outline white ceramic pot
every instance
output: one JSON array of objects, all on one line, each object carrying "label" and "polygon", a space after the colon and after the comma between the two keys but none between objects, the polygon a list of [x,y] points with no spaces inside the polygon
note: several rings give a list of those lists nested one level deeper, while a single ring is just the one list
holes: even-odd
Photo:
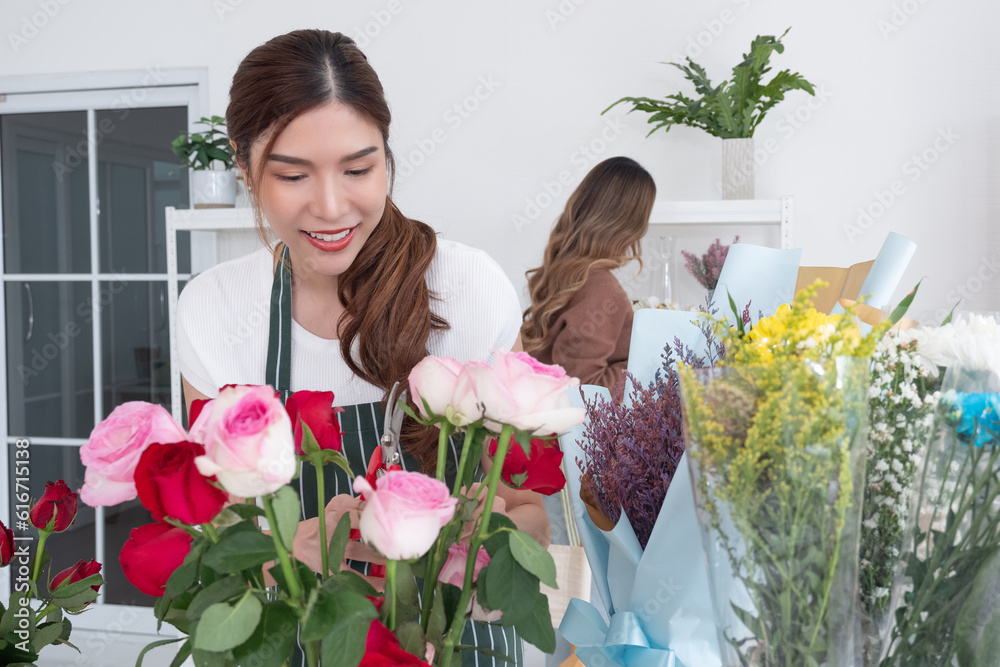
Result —
[{"label": "white ceramic pot", "polygon": [[212,208],[229,208],[235,206],[236,196],[236,180],[234,171],[212,170],[192,170],[191,175],[191,200],[193,208],[197,209]]},{"label": "white ceramic pot", "polygon": [[755,199],[755,182],[754,142],[753,138],[722,139],[722,200]]}]

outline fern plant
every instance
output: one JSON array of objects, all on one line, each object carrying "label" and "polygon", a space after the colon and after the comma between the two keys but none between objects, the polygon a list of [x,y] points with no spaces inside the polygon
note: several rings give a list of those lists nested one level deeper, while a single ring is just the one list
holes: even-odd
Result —
[{"label": "fern plant", "polygon": [[798,74],[783,69],[766,84],[762,83],[763,76],[770,71],[769,62],[772,52],[782,53],[784,49],[781,39],[788,33],[787,29],[780,37],[758,36],[753,40],[749,53],[743,55],[744,60],[733,68],[732,80],[713,86],[704,68],[686,57],[687,65],[676,63],[662,63],[677,67],[694,86],[701,98],[695,99],[680,93],[669,95],[662,100],[645,97],[623,97],[602,111],[602,115],[617,105],[626,102],[634,105],[630,111],[641,111],[651,114],[647,122],[654,125],[647,136],[662,128],[668,132],[673,125],[685,125],[701,129],[720,138],[750,138],[769,110],[784,99],[785,93],[794,90],[803,90],[814,96],[813,85]]}]

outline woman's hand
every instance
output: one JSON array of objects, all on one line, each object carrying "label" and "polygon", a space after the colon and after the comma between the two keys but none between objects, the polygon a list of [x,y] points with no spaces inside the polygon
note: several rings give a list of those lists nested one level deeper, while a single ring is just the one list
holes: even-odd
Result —
[{"label": "woman's hand", "polygon": [[[317,573],[322,569],[321,562],[318,517],[299,522],[293,543],[294,556]],[[329,539],[343,515],[348,513],[351,529],[358,529],[360,514],[365,504],[360,498],[353,497],[348,494],[340,494],[331,499],[325,508],[326,532]],[[359,541],[351,540],[346,546],[345,559],[381,564],[385,564],[385,559]],[[384,579],[365,577],[377,590],[382,590]],[[340,571],[351,569],[343,560],[338,567]]]}]

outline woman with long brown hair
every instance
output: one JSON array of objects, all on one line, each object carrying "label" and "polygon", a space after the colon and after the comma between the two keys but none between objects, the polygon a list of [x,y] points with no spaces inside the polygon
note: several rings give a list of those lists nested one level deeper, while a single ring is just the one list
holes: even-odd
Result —
[{"label": "woman with long brown hair", "polygon": [[[409,372],[427,353],[463,361],[487,357],[492,350],[517,348],[520,310],[515,290],[498,265],[482,251],[437,238],[432,227],[404,216],[391,200],[394,160],[388,143],[390,115],[380,80],[352,39],[324,30],[299,30],[275,38],[249,52],[234,74],[226,120],[237,163],[252,196],[255,218],[265,242],[272,233],[280,243],[214,267],[194,278],[182,291],[178,313],[178,348],[186,401],[213,396],[226,384],[270,384],[280,391],[334,391],[343,431],[343,450],[355,471],[364,471],[378,444],[387,395],[396,381],[405,386]],[[539,494],[501,487],[495,508],[546,545],[550,529]],[[437,435],[412,422],[403,428],[403,468],[434,473]],[[522,663],[521,643],[510,629],[470,622],[462,642],[480,646]],[[358,503],[351,495],[351,479],[330,465],[325,488],[333,490],[325,514],[329,535],[342,513],[349,512],[356,528]],[[301,523],[293,545],[297,558],[319,570],[318,517]],[[298,480],[304,515],[316,514],[316,484],[307,469]],[[379,558],[360,543],[349,544],[348,559],[365,574]],[[465,664],[493,664],[486,654],[467,653]]]},{"label": "woman with long brown hair", "polygon": [[611,271],[635,259],[641,264],[640,241],[646,233],[655,197],[655,185],[649,173],[634,160],[624,157],[614,157],[601,162],[590,171],[569,198],[551,233],[542,265],[526,272],[532,305],[524,312],[521,336],[525,350],[543,362],[559,364],[585,384],[603,385],[613,392],[623,379],[628,357],[633,312],[630,300]]}]

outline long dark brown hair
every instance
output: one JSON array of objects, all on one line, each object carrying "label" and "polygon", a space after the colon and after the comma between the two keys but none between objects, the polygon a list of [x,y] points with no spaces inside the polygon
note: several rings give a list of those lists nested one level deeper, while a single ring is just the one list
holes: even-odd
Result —
[{"label": "long dark brown hair", "polygon": [[[432,296],[424,277],[436,250],[436,234],[430,226],[404,216],[391,200],[395,163],[388,141],[391,116],[380,81],[365,57],[352,39],[340,33],[312,29],[295,31],[273,38],[250,52],[241,62],[233,78],[226,116],[229,136],[236,146],[236,159],[253,191],[260,191],[263,167],[280,133],[300,114],[333,101],[341,102],[377,127],[383,138],[388,178],[388,191],[383,216],[349,268],[338,277],[338,297],[345,310],[338,326],[342,356],[355,376],[387,392],[397,381],[405,388],[410,371],[427,353],[427,341],[432,330],[448,329],[448,323],[429,309]],[[436,458],[436,436],[407,418],[403,431],[403,443],[425,470],[433,470]],[[254,197],[254,214],[259,232],[267,243],[267,229],[260,202]],[[265,145],[256,164],[250,164],[251,145],[266,134]],[[357,358],[351,351],[357,339]]]},{"label": "long dark brown hair", "polygon": [[641,240],[647,231],[656,191],[655,184],[650,174],[634,160],[626,157],[613,157],[599,163],[590,171],[569,198],[550,235],[542,266],[527,271],[531,304],[525,312],[521,333],[524,350],[530,353],[543,349],[549,344],[550,329],[559,313],[583,285],[594,268],[617,268],[634,259],[638,260],[641,268]]}]

